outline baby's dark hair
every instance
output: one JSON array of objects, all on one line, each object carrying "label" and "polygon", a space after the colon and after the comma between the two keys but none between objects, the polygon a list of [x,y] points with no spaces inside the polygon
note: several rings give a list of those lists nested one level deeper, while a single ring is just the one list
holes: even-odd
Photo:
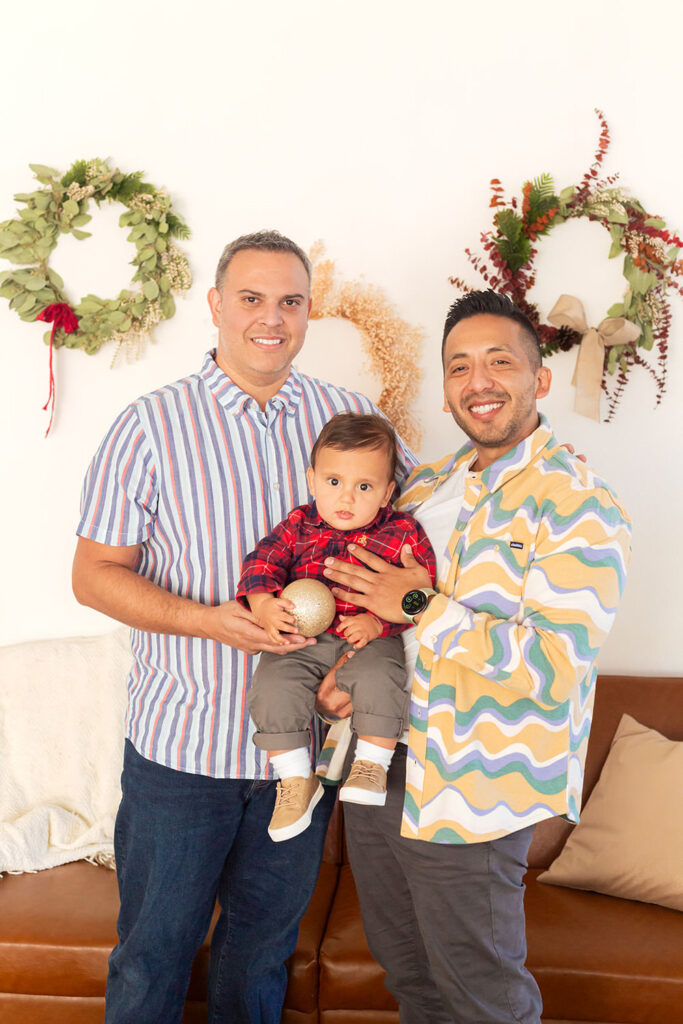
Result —
[{"label": "baby's dark hair", "polygon": [[397,464],[397,449],[396,436],[393,428],[387,420],[377,414],[364,414],[347,412],[337,414],[325,424],[314,445],[311,455],[311,466],[315,468],[316,457],[322,448],[330,448],[343,451],[353,451],[363,449],[373,450],[384,449],[390,462],[389,480],[393,480],[396,474]]}]

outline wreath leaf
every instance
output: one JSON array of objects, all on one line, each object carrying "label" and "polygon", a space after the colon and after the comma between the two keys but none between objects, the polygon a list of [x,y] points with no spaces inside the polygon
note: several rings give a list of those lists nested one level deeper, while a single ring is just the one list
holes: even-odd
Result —
[{"label": "wreath leaf", "polygon": [[547,198],[554,198],[554,184],[552,176],[548,173],[544,173],[533,180],[531,193],[535,198],[539,200]]},{"label": "wreath leaf", "polygon": [[500,234],[510,241],[514,243],[521,237],[522,231],[522,220],[516,212],[510,209],[501,209],[495,214],[494,221],[499,230]]}]

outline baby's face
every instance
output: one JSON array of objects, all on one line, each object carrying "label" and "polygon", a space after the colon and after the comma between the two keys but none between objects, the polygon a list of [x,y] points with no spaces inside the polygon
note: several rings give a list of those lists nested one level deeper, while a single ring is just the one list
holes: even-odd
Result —
[{"label": "baby's face", "polygon": [[322,448],[317,454],[315,469],[311,466],[307,472],[308,486],[315,500],[319,514],[328,525],[341,530],[354,530],[362,528],[372,522],[380,508],[389,502],[395,483],[390,477],[390,460],[384,449],[361,449],[350,451],[342,451],[331,448]]}]

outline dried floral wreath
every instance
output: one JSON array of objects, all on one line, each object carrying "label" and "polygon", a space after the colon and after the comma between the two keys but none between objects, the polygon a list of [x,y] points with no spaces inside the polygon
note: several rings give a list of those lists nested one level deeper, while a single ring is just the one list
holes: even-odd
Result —
[{"label": "dried floral wreath", "polygon": [[312,247],[310,254],[313,266],[312,303],[311,319],[340,318],[348,320],[359,330],[363,346],[371,368],[382,380],[382,388],[377,404],[407,443],[415,448],[419,446],[422,431],[409,408],[415,398],[422,374],[419,364],[419,354],[425,333],[397,316],[394,308],[379,288],[356,281],[340,283],[336,281],[334,262],[325,256],[324,246],[319,242]]},{"label": "dried floral wreath", "polygon": [[[52,323],[52,329],[43,336],[50,347],[50,393],[45,409],[51,406],[49,430],[53,420],[55,395],[52,356],[54,347],[81,348],[88,354],[95,354],[105,343],[113,341],[121,345],[139,344],[162,319],[170,319],[176,310],[173,294],[190,287],[191,275],[186,257],[171,239],[189,237],[189,228],[173,210],[167,193],[142,180],[143,171],[124,174],[103,160],[77,161],[64,175],[42,164],[29,165],[42,187],[30,193],[17,193],[14,199],[26,205],[17,218],[0,223],[0,256],[21,267],[0,274],[0,296],[7,298],[22,320]],[[91,236],[81,228],[92,219],[87,212],[91,198],[97,204],[115,201],[127,208],[118,221],[121,227],[131,228],[127,238],[136,246],[134,282],[140,282],[139,290],[122,290],[116,298],[104,299],[90,293],[73,306],[67,301],[63,279],[49,266],[49,258],[62,234],[71,234],[79,240]]]},{"label": "dried floral wreath", "polygon": [[[464,250],[471,264],[494,289],[509,296],[536,324],[544,357],[580,345],[573,383],[576,387],[576,411],[600,420],[600,392],[606,393],[608,409],[607,422],[612,419],[633,366],[644,366],[656,384],[656,404],[660,404],[666,385],[667,351],[671,317],[668,293],[670,288],[682,295],[683,262],[678,257],[683,241],[667,229],[663,219],[648,214],[640,203],[615,183],[619,175],[599,180],[599,172],[610,142],[609,128],[601,111],[596,110],[602,128],[594,161],[578,187],[569,186],[556,195],[553,180],[548,173],[524,184],[521,205],[515,197],[506,203],[499,179],[491,180],[492,196],[490,206],[496,209],[493,230],[480,235],[485,258]],[[623,255],[623,274],[628,283],[622,300],[609,307],[605,318],[596,329],[588,327],[580,300],[563,294],[542,324],[539,308],[526,297],[536,278],[537,239],[567,219],[583,217],[599,222],[609,231],[612,241],[609,258]],[[449,280],[463,291],[473,290],[461,279],[454,276]]]}]

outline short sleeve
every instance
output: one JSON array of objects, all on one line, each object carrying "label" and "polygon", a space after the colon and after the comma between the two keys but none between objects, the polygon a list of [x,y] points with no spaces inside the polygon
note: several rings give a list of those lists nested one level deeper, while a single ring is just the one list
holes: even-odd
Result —
[{"label": "short sleeve", "polygon": [[120,414],[103,440],[88,469],[84,482],[81,501],[81,518],[76,532],[79,536],[104,544],[115,546],[135,545],[145,541],[152,533],[158,500],[157,479],[152,451],[139,418],[135,405],[131,405]]}]

